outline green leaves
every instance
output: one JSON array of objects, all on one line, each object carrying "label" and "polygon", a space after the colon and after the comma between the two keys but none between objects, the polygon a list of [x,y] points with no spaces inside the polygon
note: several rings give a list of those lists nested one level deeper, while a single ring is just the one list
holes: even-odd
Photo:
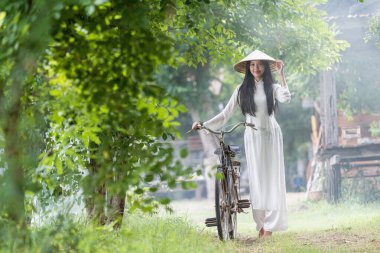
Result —
[{"label": "green leaves", "polygon": [[57,170],[57,174],[60,175],[63,173],[63,167],[61,159],[58,157],[56,157],[55,162],[55,166]]},{"label": "green leaves", "polygon": [[192,181],[182,181],[181,184],[182,188],[187,190],[192,189],[198,188],[197,187],[197,186],[196,182]]},{"label": "green leaves", "polygon": [[160,201],[160,203],[164,205],[168,205],[170,203],[170,199],[168,198],[161,198]]},{"label": "green leaves", "polygon": [[96,131],[99,129],[97,128],[87,128],[83,131],[82,136],[85,148],[89,148],[89,145],[90,141],[91,141],[98,145],[102,142],[101,141],[97,135],[95,134],[94,130]]},{"label": "green leaves", "polygon": [[216,179],[221,180],[224,178],[224,174],[220,172],[217,172],[215,175]]},{"label": "green leaves", "polygon": [[1,27],[3,23],[6,16],[6,12],[2,12],[4,11],[0,12],[0,30],[1,28]]},{"label": "green leaves", "polygon": [[[173,64],[174,57],[171,40],[166,34],[131,19],[140,11],[139,19],[151,19],[153,28],[159,22],[166,22],[163,16],[154,9],[156,2],[150,2],[152,9],[148,9],[141,3],[134,3],[127,8],[123,1],[103,2],[98,6],[93,7],[84,3],[76,6],[68,5],[60,8],[60,14],[52,32],[52,45],[42,59],[39,74],[49,81],[41,83],[35,98],[41,105],[41,110],[50,124],[46,136],[46,153],[54,152],[54,165],[57,174],[63,179],[61,184],[71,184],[66,180],[85,169],[88,172],[81,185],[87,198],[99,198],[101,203],[102,195],[94,195],[99,186],[106,185],[109,196],[133,189],[132,194],[140,197],[130,198],[131,210],[137,208],[147,211],[152,211],[151,199],[148,194],[157,191],[160,185],[159,179],[175,187],[177,175],[186,175],[180,163],[174,161],[173,150],[169,143],[159,143],[180,136],[176,127],[180,125],[176,118],[187,109],[175,99],[167,95],[165,90],[156,84],[153,75],[159,66],[165,64]],[[45,155],[41,165],[50,157]]]},{"label": "green leaves", "polygon": [[[71,1],[33,1],[29,13],[25,16],[25,1],[2,1],[0,5],[0,41],[2,49],[0,53],[0,91],[7,87],[14,87],[15,79],[21,84],[22,106],[40,114],[47,127],[39,129],[44,142],[40,149],[43,153],[37,171],[29,170],[35,179],[53,189],[58,189],[57,185],[65,189],[80,183],[86,197],[101,200],[93,202],[104,204],[103,192],[113,196],[130,191],[132,195],[128,199],[131,209],[139,208],[146,211],[152,211],[155,205],[148,193],[158,191],[161,181],[175,188],[180,176],[182,188],[195,188],[195,183],[187,178],[193,169],[183,167],[176,159],[169,141],[180,137],[178,117],[188,109],[179,103],[180,98],[192,107],[204,107],[211,94],[207,91],[212,75],[219,78],[213,66],[229,65],[242,55],[244,50],[252,47],[267,47],[267,52],[286,61],[290,70],[299,73],[311,73],[336,61],[345,44],[334,39],[332,30],[319,17],[324,16],[302,0],[266,1],[146,1],[99,0]],[[188,155],[186,149],[179,151],[180,159]],[[31,82],[33,75],[38,77],[38,82]],[[5,102],[3,92],[0,96],[1,103]]]},{"label": "green leaves", "polygon": [[146,174],[144,181],[148,183],[149,182],[153,181],[154,177],[154,175],[152,174],[148,174],[147,176]]},{"label": "green leaves", "polygon": [[188,155],[188,150],[185,148],[184,148],[180,150],[180,157],[182,158],[186,158]]}]

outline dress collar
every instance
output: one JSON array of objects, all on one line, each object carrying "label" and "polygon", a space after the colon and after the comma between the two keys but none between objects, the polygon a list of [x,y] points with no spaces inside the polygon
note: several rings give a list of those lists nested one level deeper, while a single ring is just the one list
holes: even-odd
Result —
[{"label": "dress collar", "polygon": [[263,84],[263,79],[262,79],[258,81],[254,80],[256,86]]}]

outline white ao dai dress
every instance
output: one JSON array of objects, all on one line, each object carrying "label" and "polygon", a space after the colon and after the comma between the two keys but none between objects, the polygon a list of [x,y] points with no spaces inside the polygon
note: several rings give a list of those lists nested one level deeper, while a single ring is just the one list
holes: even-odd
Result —
[{"label": "white ao dai dress", "polygon": [[[254,99],[256,106],[256,116],[245,114],[246,122],[255,124],[257,131],[249,127],[245,127],[244,140],[249,180],[250,198],[252,205],[253,217],[256,223],[256,230],[263,228],[267,231],[287,230],[287,211],[286,194],[285,175],[282,131],[275,118],[274,113],[268,115],[266,96],[264,90],[264,84],[262,80],[258,82],[255,82],[256,88]],[[212,129],[217,129],[223,126],[235,111],[240,111],[240,107],[238,103],[238,95],[239,85],[235,90],[227,105],[219,114],[203,124]],[[290,94],[288,88],[277,84],[273,84],[275,102],[287,103],[290,102]]]}]

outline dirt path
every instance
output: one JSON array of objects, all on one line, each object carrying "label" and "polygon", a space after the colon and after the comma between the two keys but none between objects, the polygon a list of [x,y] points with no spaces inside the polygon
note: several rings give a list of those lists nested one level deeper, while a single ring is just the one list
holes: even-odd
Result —
[{"label": "dirt path", "polygon": [[314,233],[309,233],[289,235],[282,238],[278,236],[270,239],[262,240],[255,237],[242,236],[235,241],[237,252],[308,252],[308,249],[313,252],[380,252],[380,244],[379,235],[372,233],[351,233],[348,231],[341,231],[338,230],[334,231],[322,231],[318,234]]}]

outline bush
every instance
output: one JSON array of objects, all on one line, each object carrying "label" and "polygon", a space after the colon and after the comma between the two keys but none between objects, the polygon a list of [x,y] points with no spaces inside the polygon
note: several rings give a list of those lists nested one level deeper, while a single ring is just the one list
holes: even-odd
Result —
[{"label": "bush", "polygon": [[[155,216],[140,215],[134,214],[125,218],[122,228],[119,230],[113,230],[112,225],[104,226],[98,226],[83,220],[78,222],[63,216],[53,223],[44,227],[32,228],[26,232],[26,240],[11,239],[12,231],[9,226],[0,228],[0,252],[82,252],[87,253],[102,252],[163,252],[167,253],[174,252],[233,252],[234,244],[222,243],[214,236],[204,233],[182,218],[166,218]],[[18,235],[18,239],[24,235]]]}]

